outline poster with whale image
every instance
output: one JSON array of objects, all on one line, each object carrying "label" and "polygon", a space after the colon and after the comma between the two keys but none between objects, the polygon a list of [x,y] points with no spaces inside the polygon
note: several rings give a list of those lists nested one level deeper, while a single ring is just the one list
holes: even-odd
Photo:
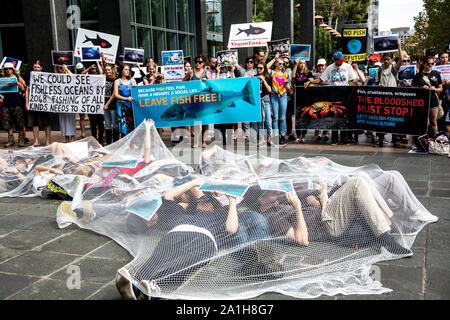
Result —
[{"label": "poster with whale image", "polygon": [[261,117],[259,79],[255,77],[247,78],[219,79],[214,80],[182,82],[133,87],[132,89],[134,121],[137,127],[144,119],[153,119],[157,128],[184,126],[191,126],[199,124],[218,124],[248,122],[261,122]]},{"label": "poster with whale image", "polygon": [[268,41],[270,41],[272,36],[272,32],[273,22],[260,22],[258,23],[251,23],[235,24],[231,25],[228,46],[229,49],[237,48],[250,47],[257,47],[266,46]]},{"label": "poster with whale image", "polygon": [[99,46],[101,51],[103,54],[106,63],[114,64],[116,61],[116,57],[119,44],[120,37],[118,36],[91,30],[79,28],[77,30],[76,46],[75,44],[74,56],[81,58],[82,54],[81,47],[88,47]]}]

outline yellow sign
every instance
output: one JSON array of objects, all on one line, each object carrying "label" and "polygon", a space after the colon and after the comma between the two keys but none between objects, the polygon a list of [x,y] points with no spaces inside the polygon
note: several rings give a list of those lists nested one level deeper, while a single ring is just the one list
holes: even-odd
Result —
[{"label": "yellow sign", "polygon": [[364,54],[356,54],[352,55],[344,54],[345,60],[347,61],[351,60],[352,61],[362,61],[366,60],[366,53],[362,53]]},{"label": "yellow sign", "polygon": [[343,34],[342,32],[343,37],[365,37],[367,34],[367,29],[343,29]]}]

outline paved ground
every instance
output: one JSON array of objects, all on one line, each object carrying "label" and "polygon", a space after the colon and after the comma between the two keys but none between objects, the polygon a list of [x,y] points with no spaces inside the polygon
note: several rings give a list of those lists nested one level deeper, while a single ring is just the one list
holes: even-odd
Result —
[{"label": "paved ground", "polygon": [[[131,260],[131,256],[117,244],[108,238],[72,226],[63,230],[57,228],[55,217],[59,201],[45,200],[36,198],[16,199],[0,199],[0,299],[17,300],[50,300],[54,299],[75,300],[91,299],[96,300],[121,299],[115,287],[114,279],[117,270]],[[428,226],[419,234],[413,247],[413,257],[378,264],[381,270],[381,281],[385,287],[393,289],[392,293],[375,296],[346,296],[324,297],[320,299],[450,299],[450,158],[437,156],[407,154],[409,149],[373,148],[365,142],[355,146],[318,146],[313,144],[301,145],[290,145],[282,149],[280,156],[286,158],[321,155],[343,165],[358,166],[370,163],[377,163],[382,169],[389,170],[395,169],[402,173],[419,199],[432,213],[440,218],[438,222]],[[71,266],[79,266],[81,273],[81,289],[68,289],[67,282],[70,276]],[[291,298],[277,294],[265,294],[257,299],[289,299]],[[0,137],[0,145],[7,140],[3,133]],[[59,140],[57,133],[54,140]]]}]

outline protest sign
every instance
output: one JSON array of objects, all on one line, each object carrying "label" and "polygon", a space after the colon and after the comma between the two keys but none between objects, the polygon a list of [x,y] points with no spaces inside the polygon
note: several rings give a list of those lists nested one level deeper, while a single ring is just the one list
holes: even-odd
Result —
[{"label": "protest sign", "polygon": [[342,52],[347,61],[362,61],[366,60],[367,41],[368,29],[366,28],[352,28],[350,29],[344,28],[342,32],[341,42]]},{"label": "protest sign", "polygon": [[15,70],[19,70],[21,66],[22,63],[23,62],[17,59],[8,57],[4,57],[0,65],[0,69],[3,69],[5,63],[12,63],[15,69]]},{"label": "protest sign", "polygon": [[63,113],[76,113],[103,114],[104,101],[105,95],[105,75],[61,74],[47,73],[41,72],[31,72],[30,76],[29,99],[30,111],[37,111]]},{"label": "protest sign", "polygon": [[273,56],[274,55],[278,52],[279,54],[280,52],[280,56],[287,55],[285,54],[289,55],[290,51],[290,40],[291,39],[287,38],[286,39],[282,39],[278,40],[270,41],[268,43],[269,54]]},{"label": "protest sign", "polygon": [[81,57],[81,47],[86,46],[99,46],[104,57],[106,63],[115,64],[120,37],[113,35],[86,29],[79,28],[77,31],[77,38],[75,48],[75,57]]},{"label": "protest sign", "polygon": [[132,88],[133,106],[135,125],[139,125],[144,119],[153,119],[157,128],[165,127],[188,126],[196,125],[197,121],[203,124],[213,124],[247,122],[261,122],[260,91],[259,78],[235,78],[233,79],[226,79],[184,82],[171,84],[159,84],[148,86],[141,86]]},{"label": "protest sign", "polygon": [[398,49],[398,34],[394,34],[396,35],[382,36],[374,36],[373,38],[374,48],[374,52],[377,53],[383,53],[396,52]]},{"label": "protest sign", "polygon": [[372,77],[370,78],[375,79],[378,71],[380,69],[377,67],[375,68],[369,68],[369,77]]},{"label": "protest sign", "polygon": [[18,92],[17,78],[15,77],[8,77],[6,78],[0,78],[0,93],[9,93]]},{"label": "protest sign", "polygon": [[409,65],[407,66],[401,66],[398,73],[398,78],[400,81],[403,80],[412,81],[416,73],[416,65]]},{"label": "protest sign", "polygon": [[433,70],[439,71],[441,74],[441,79],[444,80],[450,80],[450,64],[446,64],[448,65],[438,65],[433,67]]},{"label": "protest sign", "polygon": [[229,49],[235,48],[250,47],[254,47],[265,46],[267,42],[271,40],[273,22],[261,22],[259,23],[251,23],[235,24],[231,25],[228,46]]},{"label": "protest sign", "polygon": [[326,86],[322,87],[311,87],[307,89],[300,87],[296,87],[296,127],[303,129],[364,130],[399,134],[420,135],[426,132],[430,97],[430,92],[419,88],[372,87],[368,86],[355,87],[351,86]]},{"label": "protest sign", "polygon": [[129,206],[127,207],[126,211],[141,217],[149,222],[162,204],[162,196],[158,193],[154,193],[148,192],[138,196],[135,200],[131,202]]},{"label": "protest sign", "polygon": [[272,191],[280,191],[288,193],[293,192],[294,192],[294,189],[292,180],[277,181],[269,180],[258,180],[258,183],[261,189],[261,190]]},{"label": "protest sign", "polygon": [[238,64],[238,51],[236,50],[226,50],[224,51],[219,51],[216,53],[217,61],[217,65],[221,67],[222,66],[230,66]]},{"label": "protest sign", "polygon": [[166,83],[169,83],[182,81],[185,76],[184,65],[165,65],[167,66],[162,66],[161,70],[163,75],[164,75],[164,79]]},{"label": "protest sign", "polygon": [[298,44],[291,44],[290,47],[290,59],[291,61],[295,61],[297,59],[306,61],[310,61],[311,46],[310,45]]},{"label": "protest sign", "polygon": [[94,46],[92,47],[81,47],[81,61],[84,62],[90,62],[101,61],[101,55],[100,47],[98,46]]},{"label": "protest sign", "polygon": [[140,49],[130,48],[124,48],[124,56],[123,61],[124,63],[135,64],[137,63],[142,64],[144,63],[144,54],[145,56],[144,50]]},{"label": "protest sign", "polygon": [[161,52],[163,65],[184,65],[183,52],[182,50],[174,50],[172,51],[163,51]]},{"label": "protest sign", "polygon": [[52,62],[53,66],[62,66],[60,65],[73,66],[74,62],[73,51],[58,51],[52,50],[51,52],[52,58]]},{"label": "protest sign", "polygon": [[243,197],[246,192],[250,186],[249,184],[226,183],[222,181],[215,183],[213,182],[209,183],[205,183],[200,186],[199,189],[201,191],[217,192],[236,197]]}]

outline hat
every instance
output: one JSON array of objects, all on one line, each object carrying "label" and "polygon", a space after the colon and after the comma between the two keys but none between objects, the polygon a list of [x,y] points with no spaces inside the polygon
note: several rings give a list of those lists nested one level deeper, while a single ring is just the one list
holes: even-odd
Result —
[{"label": "hat", "polygon": [[337,51],[333,54],[333,57],[332,55],[334,61],[338,63],[342,63],[345,62],[345,59],[342,53],[343,52]]},{"label": "hat", "polygon": [[76,69],[84,69],[84,65],[82,63],[78,63],[76,66]]},{"label": "hat", "polygon": [[317,61],[317,65],[326,65],[327,64],[325,59],[322,58]]},{"label": "hat", "polygon": [[8,62],[4,64],[3,69],[15,69],[14,66],[11,62]]},{"label": "hat", "polygon": [[375,62],[374,65],[375,66],[381,67],[382,66],[381,62]]}]

